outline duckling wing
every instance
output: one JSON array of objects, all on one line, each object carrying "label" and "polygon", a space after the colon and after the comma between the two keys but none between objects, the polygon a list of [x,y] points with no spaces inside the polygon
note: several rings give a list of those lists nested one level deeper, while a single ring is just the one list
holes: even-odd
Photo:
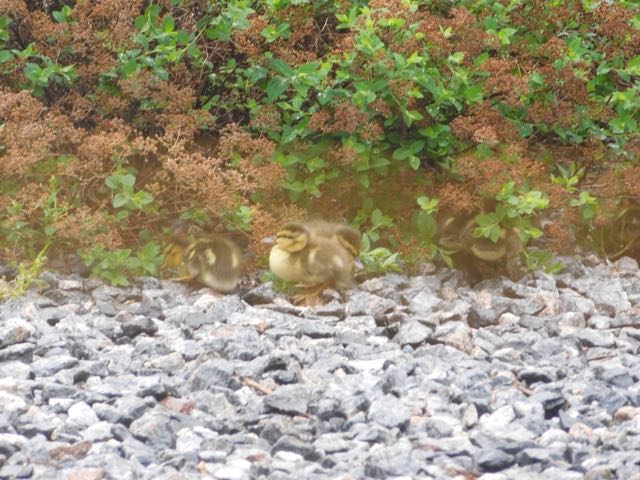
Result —
[{"label": "duckling wing", "polygon": [[352,279],[353,263],[344,249],[338,245],[334,245],[328,242],[319,242],[319,244],[311,247],[305,263],[305,268],[309,273],[309,284],[329,283],[336,288],[345,288],[352,284]]}]

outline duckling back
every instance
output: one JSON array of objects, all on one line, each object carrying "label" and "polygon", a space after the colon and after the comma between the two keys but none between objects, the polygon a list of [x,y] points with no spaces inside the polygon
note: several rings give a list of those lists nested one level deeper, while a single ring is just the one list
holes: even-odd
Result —
[{"label": "duckling back", "polygon": [[192,278],[209,287],[221,292],[230,292],[236,288],[240,279],[241,251],[233,241],[227,238],[219,236],[214,236],[209,238],[196,240],[189,245],[185,251],[184,258],[185,266]]},{"label": "duckling back", "polygon": [[310,244],[310,252],[309,256],[305,258],[305,268],[309,273],[309,278],[313,280],[310,284],[328,283],[333,287],[339,290],[349,289],[356,285],[353,278],[354,264],[353,258],[349,252],[337,242],[333,239],[320,237],[315,237]]}]

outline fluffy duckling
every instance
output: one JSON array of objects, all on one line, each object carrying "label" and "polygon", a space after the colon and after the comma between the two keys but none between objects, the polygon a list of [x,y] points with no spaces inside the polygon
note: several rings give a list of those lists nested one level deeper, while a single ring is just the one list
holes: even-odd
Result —
[{"label": "fluffy duckling", "polygon": [[359,245],[352,233],[346,230],[338,229],[332,234],[314,234],[314,226],[310,228],[300,223],[288,223],[276,234],[276,244],[271,250],[269,258],[270,269],[280,278],[285,281],[298,283],[307,286],[329,285],[338,289],[344,289],[352,287],[355,283],[353,279],[354,259],[353,251],[357,252],[355,245]]},{"label": "fluffy duckling", "polygon": [[344,224],[330,222],[315,219],[305,223],[305,226],[311,234],[326,238],[332,239],[341,245],[354,259],[359,255],[361,248],[361,236],[358,231]]},{"label": "fluffy duckling", "polygon": [[170,279],[176,281],[187,281],[194,280],[199,283],[221,292],[229,292],[235,289],[240,279],[241,252],[237,245],[230,239],[216,235],[206,238],[202,237],[191,241],[175,237],[165,250],[165,259],[162,269],[179,275]]}]

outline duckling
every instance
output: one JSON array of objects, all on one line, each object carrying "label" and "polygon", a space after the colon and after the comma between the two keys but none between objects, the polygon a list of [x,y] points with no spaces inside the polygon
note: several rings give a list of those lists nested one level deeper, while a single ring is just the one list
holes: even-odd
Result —
[{"label": "duckling", "polygon": [[[309,228],[305,225],[300,223],[288,223],[276,234],[276,244],[271,250],[269,258],[269,264],[272,271],[283,280],[309,286],[329,285],[338,289],[344,289],[352,287],[355,283],[353,279],[354,257],[352,253],[356,248],[353,234],[347,230],[337,229],[334,233],[336,239],[331,235],[312,234],[314,227]],[[348,247],[342,245],[346,243]]]},{"label": "duckling", "polygon": [[165,260],[163,264],[163,270],[179,275],[170,279],[176,281],[187,281],[194,280],[215,290],[226,293],[235,289],[240,279],[241,252],[237,245],[230,239],[218,235],[214,235],[210,237],[191,240],[175,237],[165,250]]},{"label": "duckling", "polygon": [[305,226],[309,232],[313,235],[331,239],[340,244],[349,254],[354,260],[359,255],[361,248],[361,234],[356,230],[349,226],[343,224],[330,222],[322,220],[315,219],[306,222]]},{"label": "duckling", "polygon": [[519,278],[523,272],[519,254],[521,247],[519,233],[516,228],[503,229],[496,242],[484,237],[475,237],[473,233],[477,225],[474,215],[458,216],[451,215],[443,218],[439,225],[439,244],[450,252],[456,263],[466,272],[467,278],[474,283],[484,278],[489,278],[499,273],[505,273],[512,278]]},{"label": "duckling", "polygon": [[620,202],[620,210],[612,222],[608,229],[607,242],[602,242],[604,246],[603,250],[608,254],[611,260],[616,260],[626,255],[637,257],[640,237],[640,207],[634,199],[626,198]]}]

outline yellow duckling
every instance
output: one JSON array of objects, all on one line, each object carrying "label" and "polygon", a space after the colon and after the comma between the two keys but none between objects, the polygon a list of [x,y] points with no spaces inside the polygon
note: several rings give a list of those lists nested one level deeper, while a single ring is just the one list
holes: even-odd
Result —
[{"label": "yellow duckling", "polygon": [[175,237],[165,250],[165,258],[162,269],[179,275],[170,279],[176,281],[187,281],[194,280],[219,292],[229,292],[235,289],[240,279],[241,251],[231,239],[217,235],[206,238],[202,237],[191,241]]},{"label": "yellow duckling", "polygon": [[315,226],[308,227],[300,223],[288,223],[276,234],[276,244],[271,250],[269,258],[270,269],[280,278],[285,281],[298,283],[307,286],[329,285],[338,289],[345,289],[354,286],[353,272],[355,255],[359,244],[359,236],[350,232],[349,226],[344,230],[338,228],[332,233],[327,229],[324,234],[313,233]]}]

